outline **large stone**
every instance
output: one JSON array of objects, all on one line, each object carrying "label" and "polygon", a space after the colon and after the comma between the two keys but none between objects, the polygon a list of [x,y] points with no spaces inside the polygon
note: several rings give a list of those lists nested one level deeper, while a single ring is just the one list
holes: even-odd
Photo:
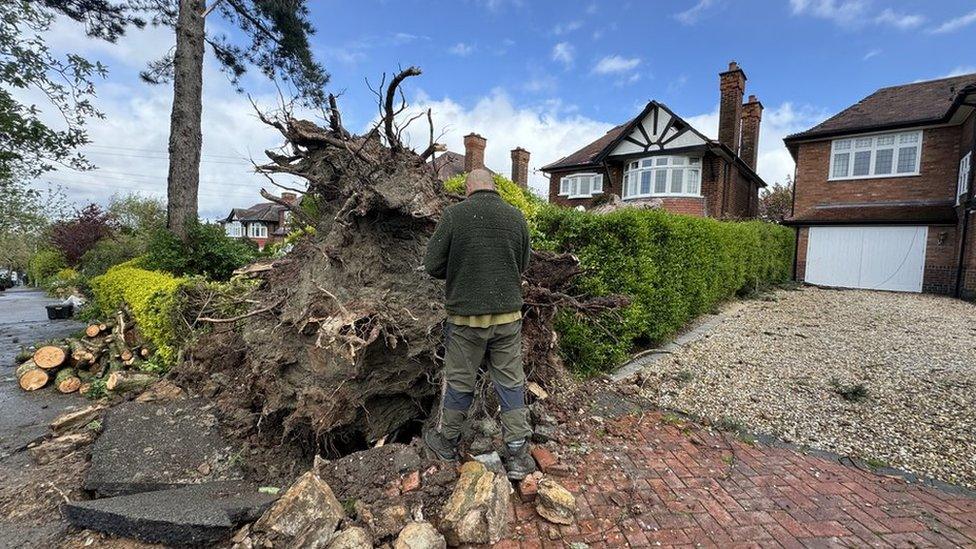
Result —
[{"label": "large stone", "polygon": [[326,549],[372,549],[373,545],[370,537],[366,530],[360,527],[349,527],[336,534]]},{"label": "large stone", "polygon": [[442,549],[446,548],[446,540],[429,522],[411,522],[404,527],[397,538],[392,549]]},{"label": "large stone", "polygon": [[511,485],[507,478],[489,471],[481,462],[469,461],[462,466],[459,479],[449,499],[443,508],[440,529],[449,545],[497,543],[507,533],[511,517]]},{"label": "large stone", "polygon": [[296,536],[314,528],[334,531],[345,515],[344,511],[329,485],[313,471],[308,471],[297,480],[281,497],[254,525],[255,531],[274,532],[290,537]]},{"label": "large stone", "polygon": [[536,499],[536,511],[540,516],[549,521],[558,524],[568,525],[574,523],[577,509],[575,498],[570,492],[550,478],[544,478],[539,481]]},{"label": "large stone", "polygon": [[91,463],[82,487],[103,496],[111,496],[158,490],[216,480],[233,480],[242,478],[241,471],[233,464],[237,451],[221,435],[212,407],[203,399],[185,399],[164,404],[129,401],[105,412],[102,424],[102,432],[93,446]]},{"label": "large stone", "polygon": [[64,515],[72,525],[123,537],[130,537],[149,542],[171,545],[200,545],[213,543],[232,534],[235,528],[245,522],[253,521],[273,502],[276,496],[260,492],[256,487],[235,480],[194,485],[180,488],[120,496],[96,500],[72,502],[63,506]]}]

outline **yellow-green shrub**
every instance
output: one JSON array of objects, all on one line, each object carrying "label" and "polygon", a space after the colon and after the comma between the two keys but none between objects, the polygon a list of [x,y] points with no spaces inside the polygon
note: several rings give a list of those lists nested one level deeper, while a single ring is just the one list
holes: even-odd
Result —
[{"label": "yellow-green shrub", "polygon": [[575,283],[579,292],[591,295],[625,294],[633,300],[629,307],[595,319],[563,314],[557,320],[561,351],[571,367],[582,374],[604,371],[619,364],[635,346],[655,343],[673,334],[692,318],[711,309],[722,300],[788,281],[791,275],[794,246],[792,231],[782,226],[763,222],[729,222],[672,214],[659,210],[622,209],[608,214],[594,214],[556,207],[541,208],[535,219],[538,232],[544,237],[533,245],[578,255],[584,272]]},{"label": "yellow-green shrub", "polygon": [[111,267],[106,273],[91,280],[92,291],[97,307],[104,312],[111,312],[123,304],[127,305],[144,337],[155,346],[157,355],[164,364],[171,365],[176,361],[178,342],[176,327],[179,313],[178,308],[178,295],[182,286],[186,283],[186,279],[175,277],[167,273],[138,268],[138,259]]}]

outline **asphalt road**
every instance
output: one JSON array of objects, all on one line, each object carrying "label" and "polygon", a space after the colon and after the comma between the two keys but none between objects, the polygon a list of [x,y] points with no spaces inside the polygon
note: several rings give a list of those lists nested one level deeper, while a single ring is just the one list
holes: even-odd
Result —
[{"label": "asphalt road", "polygon": [[48,297],[41,291],[23,288],[14,288],[0,293],[0,461],[29,442],[45,434],[49,422],[65,410],[85,405],[87,400],[78,395],[63,395],[48,388],[29,393],[20,389],[14,376],[16,367],[15,358],[22,346],[28,346],[40,340],[64,337],[81,329],[84,324],[71,320],[51,321],[47,319],[45,305],[59,302]]}]

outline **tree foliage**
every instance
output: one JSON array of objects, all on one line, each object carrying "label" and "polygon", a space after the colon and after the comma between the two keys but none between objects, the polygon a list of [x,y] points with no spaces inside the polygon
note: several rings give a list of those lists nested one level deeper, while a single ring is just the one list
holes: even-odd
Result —
[{"label": "tree foliage", "polygon": [[[73,54],[57,56],[49,50],[42,35],[50,28],[54,15],[42,5],[22,0],[7,0],[0,12],[0,179],[35,176],[62,164],[79,170],[92,167],[83,156],[74,151],[89,141],[84,124],[90,118],[102,116],[93,105],[94,89],[92,79],[106,75],[105,67]],[[29,93],[42,94],[62,119],[61,127],[54,127],[43,120],[41,108],[17,98]]]},{"label": "tree foliage", "polygon": [[235,269],[251,261],[258,256],[257,244],[247,239],[234,239],[227,236],[220,225],[196,223],[191,226],[186,239],[182,240],[169,231],[159,230],[153,236],[142,264],[145,268],[165,271],[179,276],[192,275],[199,275],[218,280],[228,280]]},{"label": "tree foliage", "polygon": [[61,253],[70,267],[78,264],[84,254],[93,248],[98,241],[111,235],[113,231],[109,214],[96,204],[92,203],[79,210],[73,218],[57,222],[52,226],[49,241],[52,247]]},{"label": "tree foliage", "polygon": [[[293,85],[296,97],[304,104],[317,107],[325,105],[326,99],[324,88],[330,76],[321,65],[314,60],[308,39],[315,31],[308,18],[308,9],[304,0],[212,0],[208,19],[216,11],[228,25],[240,30],[244,37],[243,43],[236,43],[222,33],[208,33],[205,39],[223,71],[227,74],[237,91],[242,92],[241,79],[247,72],[249,65],[254,66],[269,79]],[[150,15],[153,24],[176,28],[179,7],[172,0],[134,0],[129,5],[133,9]],[[151,63],[140,75],[146,82],[156,84],[168,82],[174,78],[172,51]]]},{"label": "tree foliage", "polygon": [[37,251],[45,229],[52,220],[64,217],[68,212],[66,199],[61,188],[49,189],[45,192],[35,189],[20,179],[0,179],[0,267],[20,271],[27,270],[31,256]]},{"label": "tree foliage", "polygon": [[781,222],[791,214],[792,208],[794,185],[791,177],[787,175],[785,183],[775,183],[770,187],[765,188],[760,190],[759,205],[759,214],[760,218],[768,221]]}]

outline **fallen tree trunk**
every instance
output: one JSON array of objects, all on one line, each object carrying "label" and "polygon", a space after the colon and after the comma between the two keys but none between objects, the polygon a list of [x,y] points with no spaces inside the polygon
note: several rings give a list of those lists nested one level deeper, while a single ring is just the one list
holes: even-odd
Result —
[{"label": "fallen tree trunk", "polygon": [[[444,284],[428,276],[421,267],[426,245],[444,208],[462,198],[447,194],[426,160],[437,145],[432,141],[419,156],[400,142],[403,126],[394,119],[406,106],[391,107],[399,82],[420,72],[411,67],[393,79],[378,123],[364,135],[356,137],[342,127],[339,112],[333,112],[329,129],[285,115],[274,118],[258,115],[284,135],[289,153],[268,152],[271,163],[258,169],[268,175],[285,173],[308,180],[307,200],[315,201],[317,217],[284,202],[298,218],[314,227],[315,237],[301,241],[288,256],[250,274],[263,281],[249,313],[225,319],[199,318],[237,325],[244,348],[222,336],[225,348],[212,348],[216,337],[200,342],[177,374],[194,383],[218,384],[217,397],[223,409],[238,408],[240,416],[254,418],[254,427],[337,453],[412,432],[439,402]],[[552,322],[557,309],[567,308],[586,313],[618,305],[619,299],[588,301],[570,297],[567,292],[580,268],[574,256],[535,252],[524,285],[523,355],[529,377],[543,386],[556,385],[565,372],[557,352]],[[228,361],[230,375],[210,376],[229,355],[242,358]],[[238,375],[243,360],[248,370]],[[277,199],[264,190],[262,196]]]}]

